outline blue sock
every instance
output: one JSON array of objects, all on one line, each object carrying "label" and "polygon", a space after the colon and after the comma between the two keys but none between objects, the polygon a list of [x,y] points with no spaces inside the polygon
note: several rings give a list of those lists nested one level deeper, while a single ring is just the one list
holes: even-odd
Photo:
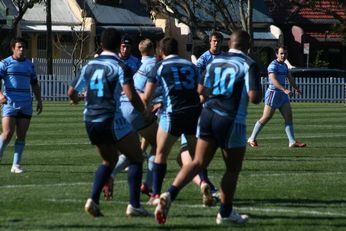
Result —
[{"label": "blue sock", "polygon": [[285,131],[287,135],[289,142],[289,144],[291,144],[295,143],[294,131],[293,126],[292,124],[285,124]]},{"label": "blue sock", "polygon": [[216,191],[217,190],[213,184],[209,179],[209,177],[207,181],[210,187],[212,193]]},{"label": "blue sock", "polygon": [[170,193],[172,203],[174,200],[175,200],[180,190],[176,187],[172,185],[171,185],[169,189],[168,190],[169,194]]},{"label": "blue sock", "polygon": [[153,168],[153,194],[155,195],[159,195],[161,194],[161,190],[163,182],[167,169],[167,164],[160,164],[154,163]]},{"label": "blue sock", "polygon": [[154,155],[150,155],[150,157],[148,159],[148,166],[146,178],[145,183],[149,188],[151,188],[153,183],[153,168],[155,157]]},{"label": "blue sock", "polygon": [[207,169],[203,169],[205,170],[200,171],[200,173],[198,174],[200,178],[201,182],[204,182],[202,181],[207,182],[208,182],[208,174]]},{"label": "blue sock", "polygon": [[102,164],[101,166],[100,164],[96,171],[93,185],[91,197],[93,201],[97,204],[99,204],[100,195],[103,187],[106,182],[109,178],[112,171],[112,170],[109,166],[105,165]]},{"label": "blue sock", "polygon": [[132,162],[129,164],[128,173],[128,181],[129,189],[130,203],[133,207],[138,208],[140,207],[140,188],[142,179],[142,175],[143,165],[141,162]]},{"label": "blue sock", "polygon": [[8,144],[8,142],[5,142],[1,136],[0,139],[0,160],[3,156],[4,150],[5,150]]},{"label": "blue sock", "polygon": [[249,140],[256,140],[257,135],[258,135],[264,126],[263,124],[262,124],[258,121],[257,121],[254,126],[251,136],[250,135]]},{"label": "blue sock", "polygon": [[219,212],[221,216],[222,217],[224,218],[229,216],[232,211],[232,207],[233,207],[232,203],[228,204],[221,203]]},{"label": "blue sock", "polygon": [[17,140],[16,139],[14,147],[14,151],[13,164],[11,165],[20,165],[21,160],[23,152],[25,145],[25,141],[21,141]]},{"label": "blue sock", "polygon": [[118,173],[122,171],[127,167],[129,166],[129,161],[127,157],[125,155],[121,154],[120,156],[119,154],[119,157],[115,167],[114,168],[111,174],[112,177],[114,178]]}]

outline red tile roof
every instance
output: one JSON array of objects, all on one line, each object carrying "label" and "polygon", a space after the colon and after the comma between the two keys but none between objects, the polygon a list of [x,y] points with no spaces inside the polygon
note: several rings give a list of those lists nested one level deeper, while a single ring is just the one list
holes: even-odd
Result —
[{"label": "red tile roof", "polygon": [[[323,13],[323,9],[326,9],[332,12],[345,19],[346,19],[345,9],[340,4],[336,4],[334,1],[328,0],[319,0],[315,1],[316,8],[314,9],[306,7],[301,8],[297,6],[294,6],[291,0],[264,0],[268,8],[269,14],[273,17],[274,21],[284,23],[288,21],[297,22],[301,22],[301,20],[305,20],[305,22],[310,22],[314,23],[316,19],[318,23],[326,24],[331,23],[336,23],[335,17],[329,14],[325,10]],[[320,11],[315,9],[322,9]],[[327,21],[320,21],[325,20]]]}]

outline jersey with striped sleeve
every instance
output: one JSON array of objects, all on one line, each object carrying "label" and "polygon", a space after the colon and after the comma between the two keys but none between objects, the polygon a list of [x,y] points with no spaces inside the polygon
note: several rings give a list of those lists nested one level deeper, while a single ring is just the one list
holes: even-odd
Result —
[{"label": "jersey with striped sleeve", "polygon": [[[282,63],[278,62],[275,58],[269,65],[267,69],[268,73],[268,76],[271,72],[272,73],[276,74],[276,80],[283,86],[285,86],[286,78],[288,75],[288,67],[286,63]],[[268,88],[272,90],[280,90],[276,88],[272,82],[272,81],[269,77],[269,84]]]},{"label": "jersey with striped sleeve", "polygon": [[196,66],[188,60],[181,58],[176,55],[169,55],[164,59],[157,63],[149,74],[148,79],[149,82],[152,82],[162,87],[162,94],[163,106],[162,113],[171,113],[184,111],[184,110],[193,108],[197,108],[201,106],[200,103],[199,95],[197,92],[197,87],[200,77],[199,71],[198,71]]},{"label": "jersey with striped sleeve", "polygon": [[75,79],[71,86],[75,88],[76,91],[81,92],[86,91],[86,95],[84,115],[84,120],[90,122],[101,122],[114,117],[121,116],[122,114],[120,108],[120,97],[122,90],[122,86],[125,84],[133,84],[133,80],[129,69],[121,60],[114,56],[110,55],[102,55],[101,55],[87,63],[82,69],[79,77]]},{"label": "jersey with striped sleeve", "polygon": [[14,59],[10,56],[0,62],[0,78],[3,80],[4,86],[3,94],[5,95],[9,103],[11,102],[28,101],[32,101],[31,88],[31,84],[37,83],[37,79],[35,69],[33,64],[29,59],[19,60]]},{"label": "jersey with striped sleeve", "polygon": [[245,124],[246,114],[247,116],[248,94],[248,90],[258,90],[261,89],[259,69],[257,63],[243,53],[234,53],[232,52],[216,57],[207,67],[204,85],[205,87],[210,89],[210,96],[204,106],[223,116],[230,116],[234,118],[237,123]]},{"label": "jersey with striped sleeve", "polygon": [[196,63],[196,65],[202,74],[206,69],[207,65],[216,57],[225,53],[226,52],[220,51],[219,53],[215,54],[211,53],[210,50],[207,50],[199,57]]}]

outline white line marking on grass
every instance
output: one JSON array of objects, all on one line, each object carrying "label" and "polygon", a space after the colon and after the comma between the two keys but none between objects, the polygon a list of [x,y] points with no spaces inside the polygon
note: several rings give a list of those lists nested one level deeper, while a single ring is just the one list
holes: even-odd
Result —
[{"label": "white line marking on grass", "polygon": [[[346,213],[342,213],[326,211],[327,212],[312,210],[292,209],[274,208],[270,208],[248,207],[237,207],[237,209],[243,212],[253,211],[257,212],[270,213],[287,213],[299,215],[305,214],[309,215],[324,216],[331,216],[346,217]],[[82,204],[86,201],[85,200],[73,199],[58,199],[53,198],[49,199],[45,199],[42,201],[47,201],[55,203],[75,203]],[[199,204],[191,204],[189,205],[185,204],[175,203],[171,206],[181,208],[204,208],[203,205]],[[114,201],[101,202],[104,203],[120,204],[122,205],[127,204],[129,203],[125,201],[121,201],[113,200]],[[211,208],[217,210],[218,206]],[[210,208],[205,208],[208,209]]]},{"label": "white line marking on grass", "polygon": [[243,177],[249,176],[252,177],[272,176],[297,176],[306,175],[310,176],[323,175],[345,175],[346,173],[346,172],[321,172],[317,173],[309,172],[300,172],[296,173],[260,173],[252,174],[246,175],[248,174],[243,174]]}]

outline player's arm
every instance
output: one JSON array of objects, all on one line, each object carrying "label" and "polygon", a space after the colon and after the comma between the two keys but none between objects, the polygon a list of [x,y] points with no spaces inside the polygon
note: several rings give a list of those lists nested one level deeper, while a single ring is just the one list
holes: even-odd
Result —
[{"label": "player's arm", "polygon": [[41,94],[40,87],[38,83],[37,79],[31,83],[31,85],[32,91],[34,95],[37,102],[36,110],[37,114],[40,114],[42,112],[43,108]]},{"label": "player's arm", "polygon": [[262,99],[262,89],[260,72],[258,67],[255,63],[251,65],[248,72],[248,79],[249,83],[248,84],[249,88],[248,92],[249,102],[256,104],[260,103]]},{"label": "player's arm", "polygon": [[288,88],[287,90],[284,86],[283,87],[277,79],[277,77],[276,73],[272,72],[270,72],[269,75],[269,77],[274,86],[278,89],[282,91],[286,94],[290,96],[292,95],[292,93]]},{"label": "player's arm", "polygon": [[3,105],[1,104],[6,104],[7,103],[7,99],[5,95],[3,93],[1,89],[2,89],[2,80],[0,80],[0,104]]},{"label": "player's arm", "polygon": [[294,78],[293,77],[289,71],[288,74],[287,78],[290,84],[298,94],[301,94],[301,91],[297,85]]},{"label": "player's arm", "polygon": [[123,85],[123,90],[125,94],[128,98],[130,102],[131,102],[135,109],[142,113],[145,113],[146,109],[146,108],[137,92],[134,87],[133,84],[127,83]]}]

